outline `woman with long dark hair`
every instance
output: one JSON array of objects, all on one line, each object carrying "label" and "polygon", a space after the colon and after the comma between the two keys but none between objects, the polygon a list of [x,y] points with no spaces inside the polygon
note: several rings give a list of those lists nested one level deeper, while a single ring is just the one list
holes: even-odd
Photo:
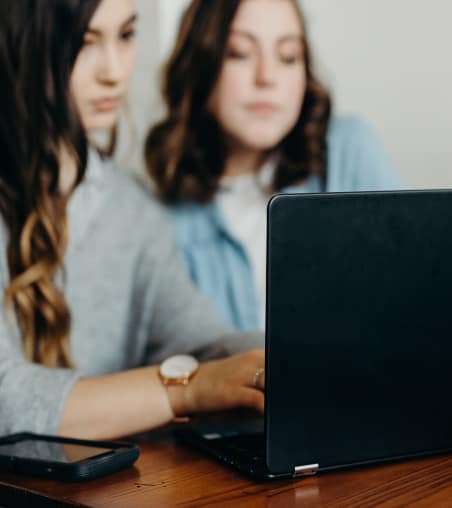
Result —
[{"label": "woman with long dark hair", "polygon": [[[226,359],[198,364],[194,356],[170,357],[176,353],[195,353],[202,358],[218,356],[243,347],[248,337],[232,337],[192,286],[181,262],[161,209],[131,177],[120,174],[89,145],[88,135],[96,129],[112,129],[129,80],[135,53],[134,35],[136,16],[133,0],[1,0],[0,5],[0,207],[0,281],[5,298],[0,310],[0,434],[24,430],[96,438],[108,438],[142,431],[169,421],[176,415],[240,406],[263,408],[263,351],[257,350]],[[163,361],[161,367],[145,366]]]},{"label": "woman with long dark hair", "polygon": [[395,188],[399,184],[384,149],[369,126],[357,118],[331,116],[331,96],[315,75],[303,17],[297,0],[193,0],[184,14],[175,47],[164,72],[163,93],[167,108],[167,117],[150,130],[145,147],[147,166],[161,197],[172,209],[178,240],[193,280],[204,294],[214,303],[226,322],[242,330],[262,328],[264,324],[266,204],[273,193],[371,190]]}]

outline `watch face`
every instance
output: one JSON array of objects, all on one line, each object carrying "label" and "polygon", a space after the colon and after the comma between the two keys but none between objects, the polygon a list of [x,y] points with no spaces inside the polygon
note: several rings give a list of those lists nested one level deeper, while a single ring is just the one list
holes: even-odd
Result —
[{"label": "watch face", "polygon": [[188,377],[198,368],[198,361],[193,357],[189,355],[177,355],[169,358],[162,363],[160,367],[160,374],[165,378],[172,379],[176,379]]}]

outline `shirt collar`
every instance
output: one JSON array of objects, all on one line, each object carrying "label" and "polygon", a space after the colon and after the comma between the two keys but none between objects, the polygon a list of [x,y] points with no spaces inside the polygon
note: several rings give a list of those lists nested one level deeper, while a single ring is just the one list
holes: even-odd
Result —
[{"label": "shirt collar", "polygon": [[231,190],[233,188],[239,188],[246,187],[250,185],[256,185],[265,194],[271,195],[271,187],[279,159],[279,155],[273,155],[265,161],[256,173],[247,173],[242,175],[232,176],[226,176],[221,179],[220,184],[220,192]]}]

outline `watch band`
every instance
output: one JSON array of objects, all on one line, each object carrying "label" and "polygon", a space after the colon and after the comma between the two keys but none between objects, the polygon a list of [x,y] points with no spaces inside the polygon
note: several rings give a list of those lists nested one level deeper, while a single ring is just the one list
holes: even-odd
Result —
[{"label": "watch band", "polygon": [[[177,355],[168,358],[161,364],[158,373],[158,375],[162,383],[166,388],[170,404],[171,406],[171,399],[169,390],[178,386],[182,388],[186,387],[199,370],[199,362],[193,356],[187,355]],[[186,416],[177,416],[173,418],[173,422],[178,423],[185,423],[190,421],[190,417]]]}]

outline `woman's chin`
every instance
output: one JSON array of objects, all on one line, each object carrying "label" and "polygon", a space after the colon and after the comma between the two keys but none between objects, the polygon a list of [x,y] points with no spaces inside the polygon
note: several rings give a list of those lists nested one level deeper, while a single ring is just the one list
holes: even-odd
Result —
[{"label": "woman's chin", "polygon": [[86,131],[108,130],[113,128],[116,124],[118,119],[118,115],[116,109],[115,111],[98,113],[94,115],[92,115],[87,119],[83,123]]},{"label": "woman's chin", "polygon": [[280,143],[283,138],[280,136],[256,136],[252,139],[248,139],[244,146],[247,146],[254,151],[259,151],[266,152],[271,150],[275,148]]}]

